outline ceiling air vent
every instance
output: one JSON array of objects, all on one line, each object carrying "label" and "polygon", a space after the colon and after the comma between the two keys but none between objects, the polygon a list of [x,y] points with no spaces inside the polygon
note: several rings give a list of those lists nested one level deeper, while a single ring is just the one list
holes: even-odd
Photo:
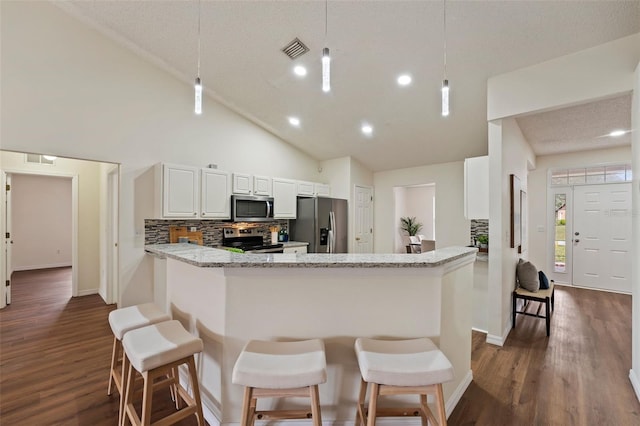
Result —
[{"label": "ceiling air vent", "polygon": [[292,59],[294,59],[304,54],[309,51],[309,48],[302,42],[297,38],[296,38],[281,50],[285,53],[285,54]]}]

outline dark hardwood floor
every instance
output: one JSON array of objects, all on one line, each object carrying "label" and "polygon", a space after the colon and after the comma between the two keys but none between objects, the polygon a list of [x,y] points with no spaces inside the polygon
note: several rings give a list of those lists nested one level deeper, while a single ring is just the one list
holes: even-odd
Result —
[{"label": "dark hardwood floor", "polygon": [[[35,271],[15,272],[12,278],[12,304],[0,312],[0,425],[73,425],[110,426],[117,425],[119,396],[116,390],[110,397],[106,395],[113,337],[107,319],[109,313],[116,305],[106,305],[99,295],[71,298],[71,268],[58,268]],[[173,409],[166,389],[154,398],[154,411],[161,415]],[[193,416],[177,424],[182,425],[197,425],[197,420]]]},{"label": "dark hardwood floor", "polygon": [[[474,332],[472,362],[474,379],[449,419],[449,425],[640,425],[640,405],[633,392],[628,377],[631,360],[631,296],[562,287],[556,289],[556,311],[551,322],[551,337],[546,338],[544,320],[519,316],[517,325],[502,348],[486,344],[484,334]],[[117,391],[110,397],[106,395],[112,336],[106,317],[115,306],[107,306],[98,295],[71,298],[70,268],[15,273],[13,279],[13,304],[0,312],[0,425],[113,425],[117,423],[118,398]],[[167,391],[154,398],[155,409],[164,414],[172,409]],[[195,416],[183,421],[179,425],[196,425]]]},{"label": "dark hardwood floor", "polygon": [[546,338],[545,320],[518,315],[516,328],[512,330],[503,347],[486,344],[486,334],[473,332],[472,368],[474,379],[449,419],[451,425],[640,425],[640,405],[633,391],[628,376],[631,365],[631,296],[567,287],[557,286],[556,291],[555,311],[551,321],[551,336]]}]

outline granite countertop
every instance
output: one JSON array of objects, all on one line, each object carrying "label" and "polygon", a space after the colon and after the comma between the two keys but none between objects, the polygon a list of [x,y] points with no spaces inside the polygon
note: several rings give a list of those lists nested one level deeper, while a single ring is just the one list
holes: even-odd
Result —
[{"label": "granite countertop", "polygon": [[200,267],[269,267],[292,268],[304,267],[313,268],[342,268],[346,267],[363,268],[392,268],[396,267],[419,268],[437,267],[467,256],[476,255],[477,249],[473,248],[457,246],[444,248],[421,254],[326,254],[282,253],[248,254],[235,253],[224,250],[188,244],[157,244],[145,246],[145,251],[151,255],[161,258],[171,258]]},{"label": "granite countertop", "polygon": [[290,248],[307,246],[310,244],[308,242],[290,241],[286,242],[283,242],[283,248]]}]

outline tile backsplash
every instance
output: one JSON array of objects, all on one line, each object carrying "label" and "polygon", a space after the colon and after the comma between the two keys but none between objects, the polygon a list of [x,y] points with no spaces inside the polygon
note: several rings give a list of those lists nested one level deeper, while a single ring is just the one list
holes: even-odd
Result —
[{"label": "tile backsplash", "polygon": [[[203,233],[203,245],[212,247],[222,245],[223,233],[222,228],[238,225],[232,222],[209,220],[175,220],[145,219],[145,244],[160,244],[169,243],[169,226],[184,226],[188,229],[194,227]],[[262,235],[265,244],[270,244],[271,238],[269,227],[277,226],[281,228],[288,229],[288,220],[274,220],[269,222],[263,222],[246,225],[257,228]]]},{"label": "tile backsplash", "polygon": [[478,220],[471,220],[471,224],[470,229],[471,227],[470,238],[470,244],[473,245],[478,235],[489,235],[489,221],[486,219],[482,219]]}]

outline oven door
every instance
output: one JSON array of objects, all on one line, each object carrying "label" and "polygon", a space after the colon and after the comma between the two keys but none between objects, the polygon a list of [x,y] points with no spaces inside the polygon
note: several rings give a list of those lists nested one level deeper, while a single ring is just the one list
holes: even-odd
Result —
[{"label": "oven door", "polygon": [[283,247],[278,247],[280,248],[268,248],[262,249],[248,250],[244,252],[247,254],[253,254],[274,253],[283,253]]},{"label": "oven door", "polygon": [[240,196],[234,195],[231,197],[232,215],[232,220],[238,222],[254,222],[269,221],[273,219],[273,197],[245,196]]}]

